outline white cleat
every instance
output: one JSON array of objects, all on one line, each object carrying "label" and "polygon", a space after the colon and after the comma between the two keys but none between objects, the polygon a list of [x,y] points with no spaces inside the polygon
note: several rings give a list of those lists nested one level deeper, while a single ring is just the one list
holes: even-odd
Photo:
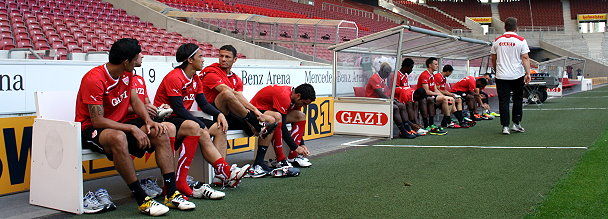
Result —
[{"label": "white cleat", "polygon": [[210,187],[209,184],[199,184],[201,185],[196,185],[193,189],[193,197],[196,198],[201,198],[206,199],[217,200],[221,199],[226,196],[224,192],[218,191]]},{"label": "white cleat", "polygon": [[177,209],[182,210],[191,210],[195,208],[197,206],[192,202],[188,201],[179,191],[175,191],[173,195],[169,197],[165,197],[165,201],[164,204],[168,207]]},{"label": "white cleat", "polygon": [[143,214],[149,215],[152,216],[160,216],[165,214],[169,211],[168,207],[160,203],[149,197],[147,197],[142,205],[138,206],[138,210]]},{"label": "white cleat", "polygon": [[510,133],[509,129],[506,125],[504,128],[503,126],[502,133],[502,134],[507,135],[511,134]]},{"label": "white cleat", "polygon": [[293,159],[289,159],[287,160],[295,166],[304,167],[308,167],[312,166],[312,163],[306,158],[300,155]]}]

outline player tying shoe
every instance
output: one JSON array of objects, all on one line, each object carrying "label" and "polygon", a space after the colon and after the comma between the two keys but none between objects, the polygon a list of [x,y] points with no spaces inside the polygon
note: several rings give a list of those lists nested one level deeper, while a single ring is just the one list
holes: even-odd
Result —
[{"label": "player tying shoe", "polygon": [[452,111],[458,122],[458,124],[456,124],[450,120],[445,121],[445,116],[441,125],[442,127],[453,128],[468,128],[469,124],[464,120],[464,116],[462,111],[463,109],[463,101],[461,96],[453,93],[448,90],[450,90],[449,86],[447,82],[447,78],[452,74],[454,69],[451,65],[445,65],[440,73],[436,73],[433,77],[435,81],[435,85],[442,94],[449,97],[454,98],[455,102],[452,106]]},{"label": "player tying shoe", "polygon": [[[219,63],[215,63],[203,69],[200,74],[202,85],[202,90],[206,95],[207,101],[226,115],[230,129],[244,130],[249,136],[258,135],[264,138],[269,134],[273,132],[278,123],[272,123],[272,117],[263,115],[259,110],[249,103],[242,93],[243,89],[243,85],[242,81],[236,74],[231,71],[233,65],[237,60],[237,51],[232,45],[223,45],[219,51]],[[264,125],[260,125],[261,121]]]},{"label": "player tying shoe", "polygon": [[446,96],[439,92],[435,85],[435,79],[433,78],[433,74],[438,68],[438,62],[437,58],[431,57],[426,60],[427,69],[419,75],[417,87],[420,88],[424,88],[428,96],[426,100],[426,104],[421,106],[420,109],[424,125],[431,135],[444,135],[448,133],[443,128],[439,127],[434,124],[434,119],[436,111],[436,106],[440,107],[443,114],[442,124],[450,120],[452,110],[451,105],[454,101],[453,98]]},{"label": "player tying shoe", "polygon": [[[414,104],[424,101],[427,97],[425,90],[422,88],[415,89],[411,87],[397,87],[395,91],[395,99],[399,102],[405,104]],[[411,139],[421,135],[412,129],[413,124],[410,120],[405,120],[401,126],[397,125],[400,131],[399,137]],[[407,115],[401,117],[407,119]]]},{"label": "player tying shoe", "polygon": [[[171,138],[172,143],[179,152],[177,184],[177,189],[186,195],[201,198],[218,199],[223,197],[223,193],[216,191],[205,185],[192,190],[187,183],[187,178],[190,166],[199,144],[201,148],[201,152],[206,161],[212,164],[215,170],[215,180],[226,186],[237,187],[241,179],[247,172],[249,164],[240,168],[235,165],[229,165],[218,150],[226,151],[226,132],[228,124],[223,114],[206,101],[205,95],[201,92],[199,78],[195,76],[196,72],[202,70],[203,64],[203,53],[196,44],[189,43],[179,46],[176,55],[176,60],[182,63],[164,77],[157,91],[154,102],[155,107],[165,104],[169,104],[173,110],[173,114],[164,120],[175,124],[177,131],[176,138]],[[195,100],[202,111],[214,117],[218,122],[193,116],[189,111]],[[174,142],[182,142],[177,144]]]},{"label": "player tying shoe", "polygon": [[463,97],[466,101],[470,116],[471,120],[475,120],[474,115],[477,114],[477,105],[482,106],[483,104],[480,93],[480,90],[484,88],[487,84],[487,80],[484,78],[476,79],[472,76],[467,76],[454,84],[451,91],[458,95]]},{"label": "player tying shoe", "polygon": [[[283,151],[283,140],[287,144],[291,151],[289,157],[297,165],[303,167],[307,167],[311,165],[309,161],[303,157],[309,155],[308,147],[302,145],[306,119],[305,115],[300,109],[316,100],[316,93],[313,86],[309,84],[302,84],[294,89],[290,86],[282,86],[274,85],[268,86],[260,90],[251,100],[251,104],[260,110],[266,115],[272,116],[276,121],[280,121],[277,128],[270,136],[265,139],[259,139],[258,148],[255,159],[253,169],[249,172],[252,178],[262,177],[268,174],[273,170],[264,163],[264,158],[268,147],[267,145],[272,142],[276,157],[277,167],[292,167]],[[292,132],[290,133],[284,124],[292,123]],[[287,172],[284,169],[279,171]]]},{"label": "player tying shoe", "polygon": [[[141,213],[153,216],[159,216],[169,212],[169,207],[184,210],[190,210],[196,207],[194,203],[190,202],[177,190],[175,180],[175,166],[172,149],[167,133],[169,129],[175,129],[171,124],[163,124],[152,121],[142,101],[138,98],[130,98],[138,95],[131,87],[132,77],[134,68],[141,66],[142,57],[141,48],[135,39],[125,38],[117,41],[112,45],[109,54],[109,62],[92,69],[83,76],[77,96],[75,121],[82,123],[82,143],[83,147],[105,154],[109,160],[113,161],[115,167],[131,191],[138,205],[138,209]],[[136,175],[131,155],[141,157],[147,152],[155,151],[156,162],[161,171],[167,194],[164,198],[164,205],[147,196]],[[129,105],[140,118],[130,120],[126,119]]]}]

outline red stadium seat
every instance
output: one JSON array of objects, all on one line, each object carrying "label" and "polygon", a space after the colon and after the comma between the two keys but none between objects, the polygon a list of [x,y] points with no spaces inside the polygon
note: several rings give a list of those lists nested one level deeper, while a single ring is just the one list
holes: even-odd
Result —
[{"label": "red stadium seat", "polygon": [[13,41],[12,39],[8,39],[4,38],[6,39],[0,39],[0,48],[3,50],[9,50],[15,48],[16,46]]}]

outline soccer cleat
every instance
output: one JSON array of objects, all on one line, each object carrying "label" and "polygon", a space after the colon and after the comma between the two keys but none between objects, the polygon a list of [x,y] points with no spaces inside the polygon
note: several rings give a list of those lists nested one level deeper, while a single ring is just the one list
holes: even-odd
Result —
[{"label": "soccer cleat", "polygon": [[471,123],[468,122],[464,122],[464,121],[458,125],[462,128],[469,128],[472,126],[468,125]]},{"label": "soccer cleat", "polygon": [[239,168],[236,164],[233,164],[231,168],[231,175],[229,179],[228,178],[227,186],[232,187],[230,188],[235,188],[239,185],[241,180],[249,170],[250,166],[249,164],[244,165],[244,166]]},{"label": "soccer cleat", "polygon": [[171,108],[166,108],[162,105],[158,107],[157,112],[157,118],[160,119],[164,118],[173,113],[173,109]]},{"label": "soccer cleat", "polygon": [[509,135],[510,133],[509,129],[506,125],[504,128],[503,126],[502,133],[502,134]]},{"label": "soccer cleat", "polygon": [[140,180],[140,182],[141,186],[145,193],[152,198],[156,198],[158,196],[162,193],[162,189],[156,184],[156,181],[149,178],[148,178]]},{"label": "soccer cleat", "polygon": [[480,117],[484,120],[492,120],[495,118],[489,114],[482,114],[482,117]]},{"label": "soccer cleat", "polygon": [[185,196],[180,193],[179,191],[175,191],[174,194],[169,197],[165,196],[164,203],[167,207],[182,210],[191,210],[195,208],[196,206],[195,204],[187,200]]},{"label": "soccer cleat", "polygon": [[427,135],[428,131],[424,129],[420,128],[419,130],[418,128],[417,134],[421,136],[423,136]]},{"label": "soccer cleat", "polygon": [[287,168],[280,167],[278,168],[273,169],[270,173],[271,176],[276,177],[283,177],[287,176]]},{"label": "soccer cleat", "polygon": [[511,130],[513,130],[513,131],[522,133],[526,131],[525,130],[520,124],[514,124]]},{"label": "soccer cleat", "polygon": [[500,117],[500,114],[495,112],[490,112],[489,114],[492,116],[496,117]]},{"label": "soccer cleat", "polygon": [[463,127],[458,124],[454,122],[450,122],[452,123],[448,124],[447,128],[465,128]]},{"label": "soccer cleat", "polygon": [[217,200],[221,199],[225,197],[225,193],[220,191],[218,191],[212,188],[207,184],[197,184],[193,189],[193,197],[196,198],[208,199],[213,200]]},{"label": "soccer cleat", "polygon": [[298,155],[296,158],[292,159],[288,159],[288,162],[292,163],[295,166],[304,167],[308,167],[312,166],[312,164],[308,159],[301,155]]},{"label": "soccer cleat", "polygon": [[430,128],[429,134],[434,135],[446,135],[447,133],[447,131],[437,128]]},{"label": "soccer cleat", "polygon": [[272,171],[271,167],[270,169],[266,164],[257,164],[252,167],[254,168],[250,168],[247,176],[253,178],[260,178],[265,176],[269,174],[270,171]]},{"label": "soccer cleat", "polygon": [[186,181],[189,186],[189,187],[194,188],[194,187],[198,187],[203,184],[202,182],[195,180],[193,176],[188,175],[186,178]]},{"label": "soccer cleat", "polygon": [[104,211],[112,211],[116,209],[116,205],[112,202],[111,198],[107,190],[100,188],[95,193],[95,195],[100,203],[104,206]]},{"label": "soccer cleat", "polygon": [[101,203],[94,193],[89,191],[84,197],[83,200],[83,207],[84,213],[89,214],[98,213],[104,210],[105,206]]},{"label": "soccer cleat", "polygon": [[416,135],[409,132],[400,132],[399,135],[400,138],[411,139],[417,138],[416,137]]},{"label": "soccer cleat", "polygon": [[169,211],[168,207],[160,203],[149,197],[146,197],[143,204],[142,204],[138,206],[138,210],[143,214],[149,215],[152,216],[160,216],[165,214]]},{"label": "soccer cleat", "polygon": [[259,137],[261,138],[265,138],[274,131],[274,130],[278,125],[278,123],[274,122],[276,123],[264,123],[264,125],[259,133]]},{"label": "soccer cleat", "polygon": [[483,120],[482,115],[478,114],[474,114],[473,117],[470,118],[474,121],[479,121]]},{"label": "soccer cleat", "polygon": [[464,117],[463,120],[465,122],[472,122],[473,120],[467,117]]},{"label": "soccer cleat", "polygon": [[288,160],[278,161],[270,159],[268,163],[270,164],[268,166],[275,169],[277,168],[284,167],[293,167],[290,162],[286,161]]}]

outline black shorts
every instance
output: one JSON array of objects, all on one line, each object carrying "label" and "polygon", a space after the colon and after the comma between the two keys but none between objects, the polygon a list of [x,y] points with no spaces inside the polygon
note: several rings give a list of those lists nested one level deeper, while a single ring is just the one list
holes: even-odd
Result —
[{"label": "black shorts", "polygon": [[[169,117],[164,119],[164,122],[169,122],[175,125],[176,127],[176,131],[179,131],[179,129],[183,122],[188,120],[180,117]],[[206,119],[201,117],[196,117],[203,122],[206,127],[206,128],[210,128],[215,122],[211,120]],[[204,126],[203,128],[205,128]]]},{"label": "black shorts", "polygon": [[[113,160],[113,157],[111,153],[106,152],[99,141],[99,137],[101,133],[106,129],[102,128],[96,128],[90,127],[81,131],[81,138],[82,148],[86,149],[90,149],[95,152],[104,154],[109,160]],[[129,132],[125,132],[127,138],[128,148],[130,154],[139,158],[143,157],[145,153],[150,153],[154,151],[154,146],[147,149],[142,149],[138,147],[138,143],[136,138]],[[138,127],[141,127],[146,123],[140,118],[125,121],[124,124],[129,124],[134,125]]]}]

